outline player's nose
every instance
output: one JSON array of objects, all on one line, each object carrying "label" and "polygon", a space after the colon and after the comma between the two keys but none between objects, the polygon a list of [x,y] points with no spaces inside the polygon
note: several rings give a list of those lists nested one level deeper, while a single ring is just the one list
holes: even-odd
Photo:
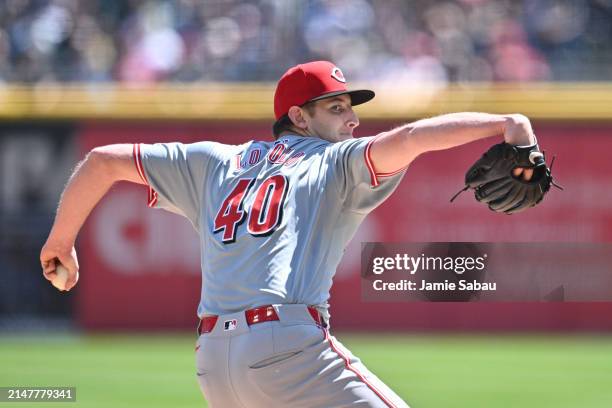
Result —
[{"label": "player's nose", "polygon": [[353,129],[359,126],[360,123],[358,118],[354,111],[352,111],[351,110],[350,115],[346,123],[346,126],[349,128]]}]

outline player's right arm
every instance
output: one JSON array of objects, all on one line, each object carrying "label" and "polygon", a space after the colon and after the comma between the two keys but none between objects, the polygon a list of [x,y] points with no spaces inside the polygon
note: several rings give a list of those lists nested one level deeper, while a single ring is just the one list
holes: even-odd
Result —
[{"label": "player's right arm", "polygon": [[123,180],[145,185],[134,163],[133,144],[117,144],[95,148],[77,165],[66,186],[61,196],[54,223],[48,238],[39,255],[45,278],[51,280],[55,270],[56,257],[69,270],[69,278],[66,286],[68,290],[76,284],[76,273],[79,267],[74,245],[79,231],[90,213],[115,182]]},{"label": "player's right arm", "polygon": [[382,173],[390,173],[407,166],[419,155],[426,152],[447,149],[481,139],[496,136],[502,136],[507,143],[517,145],[530,145],[536,142],[534,133],[528,118],[523,115],[517,114],[504,115],[473,112],[461,112],[442,115],[413,122],[380,134],[372,145],[370,153],[370,158],[376,171]]}]

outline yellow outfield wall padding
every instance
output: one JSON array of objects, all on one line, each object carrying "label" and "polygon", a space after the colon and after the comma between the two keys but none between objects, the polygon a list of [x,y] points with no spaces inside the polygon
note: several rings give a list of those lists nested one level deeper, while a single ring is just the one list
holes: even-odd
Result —
[{"label": "yellow outfield wall padding", "polygon": [[[272,120],[274,84],[246,83],[199,83],[195,84],[163,84],[131,86],[116,84],[74,84],[0,85],[0,119],[14,120],[27,119],[80,119],[155,120]],[[406,119],[459,111],[480,111],[498,113],[509,113],[520,112],[534,119],[575,120],[612,120],[612,83],[542,83],[496,84],[469,83],[444,86],[439,84],[354,84],[352,88],[367,88],[375,90],[378,96],[370,103],[355,108],[363,119]]]}]

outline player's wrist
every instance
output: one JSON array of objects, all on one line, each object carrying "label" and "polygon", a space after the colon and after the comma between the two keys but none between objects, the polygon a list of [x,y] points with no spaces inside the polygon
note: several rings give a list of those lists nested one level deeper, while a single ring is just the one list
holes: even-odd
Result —
[{"label": "player's wrist", "polygon": [[511,114],[509,115],[504,115],[506,119],[504,134],[504,139],[506,143],[521,146],[528,146],[536,144],[537,142],[535,135],[531,126],[530,120],[524,115],[520,114]]},{"label": "player's wrist", "polygon": [[62,230],[55,226],[54,226],[51,231],[48,238],[47,243],[52,243],[55,249],[67,252],[70,252],[75,245],[76,239],[76,235],[72,234],[67,231]]}]

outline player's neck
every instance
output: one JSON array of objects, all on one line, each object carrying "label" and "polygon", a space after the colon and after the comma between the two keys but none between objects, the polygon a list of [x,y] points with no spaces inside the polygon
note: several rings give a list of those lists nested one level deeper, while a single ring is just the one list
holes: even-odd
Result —
[{"label": "player's neck", "polygon": [[281,137],[289,135],[295,135],[305,137],[316,137],[310,134],[309,134],[303,130],[294,128],[291,130],[282,131],[278,138],[280,139]]}]

